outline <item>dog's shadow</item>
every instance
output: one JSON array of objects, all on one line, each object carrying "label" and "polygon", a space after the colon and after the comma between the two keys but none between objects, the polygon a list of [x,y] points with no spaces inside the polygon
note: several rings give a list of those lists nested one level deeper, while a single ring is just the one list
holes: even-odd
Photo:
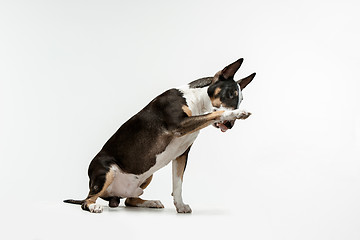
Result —
[{"label": "dog's shadow", "polygon": [[190,214],[181,214],[177,213],[175,209],[169,208],[144,208],[138,207],[120,206],[115,208],[111,208],[107,206],[103,206],[105,207],[103,208],[104,212],[115,213],[122,212],[134,214],[145,214],[143,213],[152,214],[158,214],[182,216],[201,215],[213,215],[211,216],[218,215],[218,216],[225,215],[230,215],[229,211],[227,211],[223,209],[199,209]]},{"label": "dog's shadow", "polygon": [[165,208],[146,208],[138,207],[120,206],[115,208],[111,208],[108,206],[104,206],[103,209],[104,212],[113,213],[119,213],[117,212],[136,214],[145,214],[143,213],[150,214],[170,214],[175,213],[177,212],[173,209]]}]

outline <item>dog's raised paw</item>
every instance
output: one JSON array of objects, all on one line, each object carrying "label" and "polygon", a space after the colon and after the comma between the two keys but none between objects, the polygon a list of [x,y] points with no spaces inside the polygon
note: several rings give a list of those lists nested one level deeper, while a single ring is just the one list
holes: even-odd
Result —
[{"label": "dog's raised paw", "polygon": [[90,212],[93,213],[101,213],[103,211],[103,207],[99,204],[97,204],[93,203],[95,204],[90,204],[88,207]]},{"label": "dog's raised paw", "polygon": [[242,111],[241,112],[238,116],[237,118],[240,119],[246,119],[252,114],[250,112]]},{"label": "dog's raised paw", "polygon": [[229,111],[225,111],[221,117],[220,120],[231,120],[240,119],[244,119],[248,118],[251,114],[250,112],[247,112],[243,110],[237,109],[235,110]]}]

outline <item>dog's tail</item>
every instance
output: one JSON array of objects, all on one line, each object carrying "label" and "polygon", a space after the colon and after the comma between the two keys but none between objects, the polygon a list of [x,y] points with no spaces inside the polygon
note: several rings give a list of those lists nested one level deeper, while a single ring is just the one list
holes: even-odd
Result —
[{"label": "dog's tail", "polygon": [[76,204],[80,205],[84,203],[86,201],[84,200],[78,200],[69,199],[62,201],[65,203]]}]

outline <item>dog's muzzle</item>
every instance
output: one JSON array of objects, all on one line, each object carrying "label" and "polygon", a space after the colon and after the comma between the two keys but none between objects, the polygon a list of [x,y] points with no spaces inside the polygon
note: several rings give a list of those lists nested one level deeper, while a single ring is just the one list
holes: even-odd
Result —
[{"label": "dog's muzzle", "polygon": [[234,125],[235,124],[235,120],[230,120],[232,121],[226,121],[214,123],[213,126],[217,128],[220,128],[222,132],[226,132],[227,130],[232,128]]}]

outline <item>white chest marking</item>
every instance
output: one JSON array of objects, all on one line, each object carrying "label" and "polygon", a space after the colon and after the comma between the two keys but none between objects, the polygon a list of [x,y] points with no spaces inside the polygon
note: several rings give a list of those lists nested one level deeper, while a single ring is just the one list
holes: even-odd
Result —
[{"label": "white chest marking", "polygon": [[178,138],[174,138],[166,148],[164,152],[161,153],[156,156],[156,164],[143,174],[140,175],[140,179],[144,181],[153,174],[153,173],[162,168],[181,155],[190,147],[195,140],[199,133],[200,132],[195,132]]}]

